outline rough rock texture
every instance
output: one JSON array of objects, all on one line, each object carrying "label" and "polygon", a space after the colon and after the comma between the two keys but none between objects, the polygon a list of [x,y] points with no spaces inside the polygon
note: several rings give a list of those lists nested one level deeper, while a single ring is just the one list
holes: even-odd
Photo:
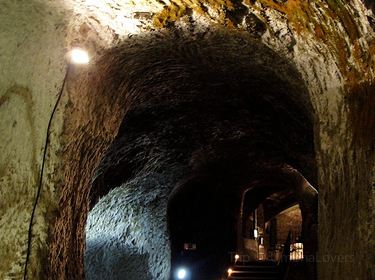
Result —
[{"label": "rough rock texture", "polygon": [[[319,216],[320,256],[356,256],[352,262],[329,261],[318,263],[319,279],[375,279],[371,261],[374,257],[375,236],[374,221],[375,206],[374,175],[375,168],[374,149],[374,66],[374,16],[359,0],[343,1],[300,1],[296,0],[282,1],[261,0],[231,1],[135,1],[79,1],[17,1],[5,0],[0,3],[0,129],[0,146],[3,152],[0,156],[0,194],[3,199],[0,205],[0,243],[1,253],[0,278],[8,279],[20,278],[24,261],[27,235],[27,226],[38,175],[38,166],[50,110],[64,74],[64,54],[67,46],[84,45],[94,55],[126,38],[129,33],[138,33],[161,27],[181,26],[195,30],[204,30],[207,26],[218,25],[246,30],[253,36],[259,38],[278,53],[295,63],[307,85],[314,110],[314,132],[320,194]],[[121,97],[91,95],[76,77],[77,69],[70,74],[70,96],[64,100],[65,105],[64,120],[61,113],[55,120],[47,173],[35,224],[30,278],[40,279],[47,275],[40,271],[48,264],[50,278],[57,279],[81,278],[83,274],[83,234],[88,202],[88,191],[96,167],[115,136],[124,115]],[[62,243],[57,247],[55,241],[47,242],[48,231],[52,240],[58,240]],[[90,86],[100,85],[100,78],[95,78]],[[64,121],[64,138],[59,136]],[[45,257],[48,249],[51,257],[48,262]],[[371,8],[371,0],[365,3]]]},{"label": "rough rock texture", "polygon": [[[86,268],[89,274],[116,278],[125,277],[122,271],[127,270],[127,277],[134,279],[142,276],[144,272],[134,271],[133,267],[138,267],[138,259],[148,255],[148,267],[153,279],[166,279],[169,274],[169,247],[166,221],[168,196],[178,182],[196,174],[209,174],[212,182],[221,182],[222,187],[217,183],[213,185],[212,192],[223,192],[222,196],[227,198],[228,205],[222,207],[230,207],[229,201],[239,197],[240,187],[247,181],[254,162],[266,160],[275,164],[285,162],[309,170],[313,157],[312,121],[308,118],[312,112],[306,89],[296,70],[268,48],[253,39],[245,33],[232,35],[223,31],[212,31],[206,34],[175,33],[145,37],[133,37],[103,56],[100,61],[98,71],[105,67],[107,76],[102,77],[104,94],[124,96],[126,113],[117,136],[106,152],[103,162],[99,167],[91,196],[92,201],[120,183],[131,180],[121,187],[110,193],[93,208],[89,221],[101,214],[100,221],[88,225],[87,237]],[[108,276],[104,270],[102,275],[96,261],[98,249],[102,255],[99,264],[119,263],[123,257],[128,261]],[[109,238],[99,245],[90,243],[90,238],[108,230],[114,233],[121,232],[120,239]],[[116,242],[123,245],[123,254],[118,260],[110,248],[116,248]],[[113,219],[118,207],[124,211],[121,217]],[[122,202],[115,203],[117,193],[123,193]],[[57,239],[53,246],[61,246],[61,239]],[[157,173],[166,183],[158,183]],[[122,223],[126,230],[117,229]],[[57,233],[56,238],[65,237]],[[229,250],[223,250],[225,257]],[[141,224],[132,228],[131,224]],[[180,166],[177,173],[175,165]],[[197,192],[204,192],[198,188]]]},{"label": "rough rock texture", "polygon": [[281,213],[277,216],[275,217],[277,220],[277,242],[281,244],[282,243],[287,239],[288,233],[290,230],[294,236],[294,238],[299,237],[294,234],[298,234],[301,232],[301,226],[302,218],[301,213],[299,208],[295,208],[291,210],[286,212]]},{"label": "rough rock texture", "polygon": [[181,172],[173,166],[167,166],[164,172],[149,172],[143,176],[138,176],[122,186],[115,189],[97,203],[88,216],[86,232],[85,271],[87,279],[168,279],[170,266],[169,242],[166,223],[167,219],[165,211],[168,200],[167,194],[174,184],[174,176]]},{"label": "rough rock texture", "polygon": [[[43,145],[45,140],[45,133],[52,104],[61,84],[64,70],[61,58],[65,55],[64,46],[64,14],[56,9],[54,3],[23,1],[1,1],[0,6],[0,147],[0,249],[0,279],[20,279],[26,254],[27,231],[37,184],[39,177],[39,171]],[[47,166],[44,179],[45,184],[35,219],[33,247],[30,272],[36,280],[42,278],[44,268],[41,264],[47,262],[48,249],[46,245],[48,232],[57,205],[56,188],[57,179],[53,173],[60,163],[57,155],[59,148],[62,119],[59,113],[53,124],[53,132],[51,136],[52,149],[49,150]]]}]

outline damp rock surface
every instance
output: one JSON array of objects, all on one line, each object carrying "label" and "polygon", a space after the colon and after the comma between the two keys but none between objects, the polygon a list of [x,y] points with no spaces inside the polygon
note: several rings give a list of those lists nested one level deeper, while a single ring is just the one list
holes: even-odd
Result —
[{"label": "damp rock surface", "polygon": [[[218,26],[232,30],[245,30],[295,65],[307,87],[313,109],[314,131],[314,150],[317,162],[317,178],[319,189],[319,256],[354,256],[353,262],[320,262],[318,268],[320,279],[341,279],[346,278],[371,279],[375,278],[372,262],[374,249],[374,141],[374,64],[375,44],[371,1],[324,1],[320,0],[308,1],[289,0],[285,2],[267,0],[243,1],[239,4],[234,1],[130,1],[34,1],[22,2],[6,0],[0,3],[0,149],[0,195],[2,199],[0,206],[0,256],[3,261],[0,265],[0,279],[21,278],[26,252],[27,230],[32,204],[36,192],[41,157],[48,119],[66,69],[65,53],[73,46],[85,46],[93,58],[133,35],[178,28],[201,32]],[[33,234],[33,247],[29,273],[32,279],[84,279],[84,233],[92,180],[96,175],[96,169],[117,133],[125,113],[124,95],[112,95],[100,87],[103,77],[87,74],[93,69],[78,67],[72,71],[58,114],[54,120],[41,200],[37,210]],[[141,160],[135,163],[135,170],[146,163]],[[118,187],[122,184],[113,179],[112,186]],[[248,18],[252,14],[264,24]],[[135,174],[124,174],[128,179]],[[240,129],[232,135],[241,135]]]}]

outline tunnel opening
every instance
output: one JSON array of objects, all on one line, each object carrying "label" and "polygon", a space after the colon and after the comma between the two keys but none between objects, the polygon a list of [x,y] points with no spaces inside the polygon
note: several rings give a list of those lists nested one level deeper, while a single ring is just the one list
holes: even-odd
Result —
[{"label": "tunnel opening", "polygon": [[181,248],[196,246],[198,254],[197,269],[205,277],[221,275],[238,243],[238,225],[242,194],[245,186],[262,176],[267,176],[263,166],[281,166],[285,163],[294,166],[314,182],[315,168],[312,110],[307,90],[303,81],[295,67],[258,41],[245,34],[217,31],[200,35],[173,34],[129,39],[129,41],[109,51],[98,60],[99,68],[107,71],[97,82],[94,92],[99,91],[121,96],[118,106],[123,106],[124,114],[116,135],[102,156],[90,185],[87,190],[89,207],[83,209],[88,216],[87,223],[76,225],[77,231],[86,229],[84,268],[87,279],[167,279],[173,276],[173,270],[180,261]]},{"label": "tunnel opening", "polygon": [[235,209],[236,197],[234,193],[221,182],[214,178],[210,177],[198,177],[189,180],[175,189],[170,196],[168,206],[168,224],[171,246],[171,261],[172,259],[171,279],[179,279],[178,273],[181,268],[185,268],[190,274],[189,279],[221,279],[223,269],[229,264],[229,252],[235,251],[236,245],[236,213]]},{"label": "tunnel opening", "polygon": [[270,269],[269,273],[273,272],[280,278],[287,277],[291,279],[316,279],[316,273],[317,233],[317,223],[318,215],[317,211],[318,197],[318,191],[296,170],[287,165],[277,169],[267,171],[268,176],[252,183],[251,187],[247,188],[243,193],[238,230],[238,239],[236,257],[232,256],[232,276],[236,276],[236,264],[254,264],[268,263],[274,270]]},{"label": "tunnel opening", "polygon": [[[283,250],[284,243],[287,238],[289,230],[291,231],[291,237],[293,241],[301,238],[302,218],[298,203],[294,198],[290,197],[290,192],[280,192],[274,193],[267,197],[258,205],[251,207],[251,212],[243,217],[244,226],[242,234],[244,251],[250,260],[272,260],[277,262],[281,259]],[[291,211],[295,216],[287,215]],[[245,199],[247,203],[249,199]],[[294,213],[294,208],[297,208]]]},{"label": "tunnel opening", "polygon": [[269,203],[270,198],[267,198],[264,202],[259,205],[249,216],[246,221],[243,237],[244,248],[245,254],[241,254],[239,260],[245,262],[246,260],[251,261],[251,260],[262,261],[269,260],[277,263],[281,261],[285,243],[290,232],[290,261],[299,261],[303,260],[303,249],[302,228],[302,217],[300,208],[298,204],[295,204],[283,210],[272,217],[268,217]]},{"label": "tunnel opening", "polygon": [[[238,279],[230,277],[246,276],[246,267],[250,267],[267,265],[273,274],[274,279],[281,279],[285,277],[289,279],[316,279],[317,225],[317,208],[318,192],[298,171],[287,165],[283,165],[256,171],[256,176],[251,179],[252,183],[250,187],[244,189],[238,186],[235,178],[228,174],[230,169],[225,172],[215,172],[211,169],[207,170],[204,176],[197,175],[187,181],[177,185],[170,196],[168,207],[168,224],[171,247],[171,258],[172,262],[171,279]],[[182,269],[188,273],[189,277],[179,278],[177,273]],[[247,271],[259,277],[266,277],[253,271]]]}]

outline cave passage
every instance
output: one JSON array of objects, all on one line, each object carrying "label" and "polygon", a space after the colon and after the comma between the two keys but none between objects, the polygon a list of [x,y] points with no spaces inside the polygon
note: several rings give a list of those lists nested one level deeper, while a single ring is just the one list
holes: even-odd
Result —
[{"label": "cave passage", "polygon": [[195,179],[179,187],[170,197],[168,211],[169,233],[171,238],[172,266],[171,274],[172,278],[176,275],[181,267],[186,267],[192,276],[192,279],[219,279],[222,275],[223,270],[229,265],[230,253],[234,251],[236,247],[235,216],[235,196],[223,188],[222,183],[206,179]]},{"label": "cave passage", "polygon": [[90,210],[86,227],[85,271],[87,279],[174,279],[176,267],[188,263],[191,279],[209,280],[224,276],[231,261],[231,253],[243,250],[241,224],[259,204],[276,193],[285,192],[286,197],[294,196],[299,204],[306,226],[314,227],[315,218],[305,219],[304,209],[308,209],[311,201],[304,198],[308,184],[296,169],[312,182],[316,182],[316,172],[313,136],[312,111],[307,90],[295,67],[258,41],[242,33],[213,32],[196,36],[170,34],[164,37],[134,38],[110,51],[99,62],[104,63],[112,77],[102,81],[115,90],[126,93],[127,110],[117,135],[111,144],[97,169],[90,193]]},{"label": "cave passage", "polygon": [[[277,264],[281,271],[283,262],[290,261],[288,272],[290,277],[294,279],[316,279],[316,264],[311,260],[315,259],[317,250],[317,211],[318,191],[296,170],[286,168],[276,178],[271,175],[264,180],[258,182],[246,190],[243,195],[241,217],[239,224],[237,259],[232,259],[232,263],[241,262],[268,261]],[[307,270],[308,274],[304,275]]]},{"label": "cave passage", "polygon": [[171,241],[172,261],[171,279],[186,279],[178,277],[178,273],[183,269],[189,273],[188,279],[218,279],[228,276],[227,270],[232,269],[231,276],[245,276],[243,269],[240,265],[249,267],[263,263],[267,263],[270,267],[274,266],[277,273],[276,279],[283,278],[283,260],[285,252],[285,242],[289,238],[288,258],[291,262],[288,272],[293,279],[315,279],[316,269],[314,262],[306,263],[304,259],[305,253],[310,257],[315,257],[317,248],[317,192],[299,172],[289,166],[264,171],[261,177],[251,181],[251,187],[245,188],[235,188],[226,182],[222,174],[208,172],[203,176],[197,176],[189,179],[176,187],[170,196],[168,208],[168,224]]}]

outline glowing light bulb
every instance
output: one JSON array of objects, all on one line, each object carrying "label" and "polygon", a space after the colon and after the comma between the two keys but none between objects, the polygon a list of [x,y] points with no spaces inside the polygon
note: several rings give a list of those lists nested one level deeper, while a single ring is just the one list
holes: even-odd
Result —
[{"label": "glowing light bulb", "polygon": [[237,261],[240,257],[237,253],[235,256],[235,260]]},{"label": "glowing light bulb", "polygon": [[231,275],[233,271],[230,267],[227,271],[229,277],[230,275],[231,277]]},{"label": "glowing light bulb", "polygon": [[185,279],[187,273],[185,269],[179,269],[177,273],[177,278],[180,279]]},{"label": "glowing light bulb", "polygon": [[75,48],[70,52],[71,62],[75,64],[88,64],[89,62],[89,56],[87,52],[87,51],[84,50],[79,48]]}]

